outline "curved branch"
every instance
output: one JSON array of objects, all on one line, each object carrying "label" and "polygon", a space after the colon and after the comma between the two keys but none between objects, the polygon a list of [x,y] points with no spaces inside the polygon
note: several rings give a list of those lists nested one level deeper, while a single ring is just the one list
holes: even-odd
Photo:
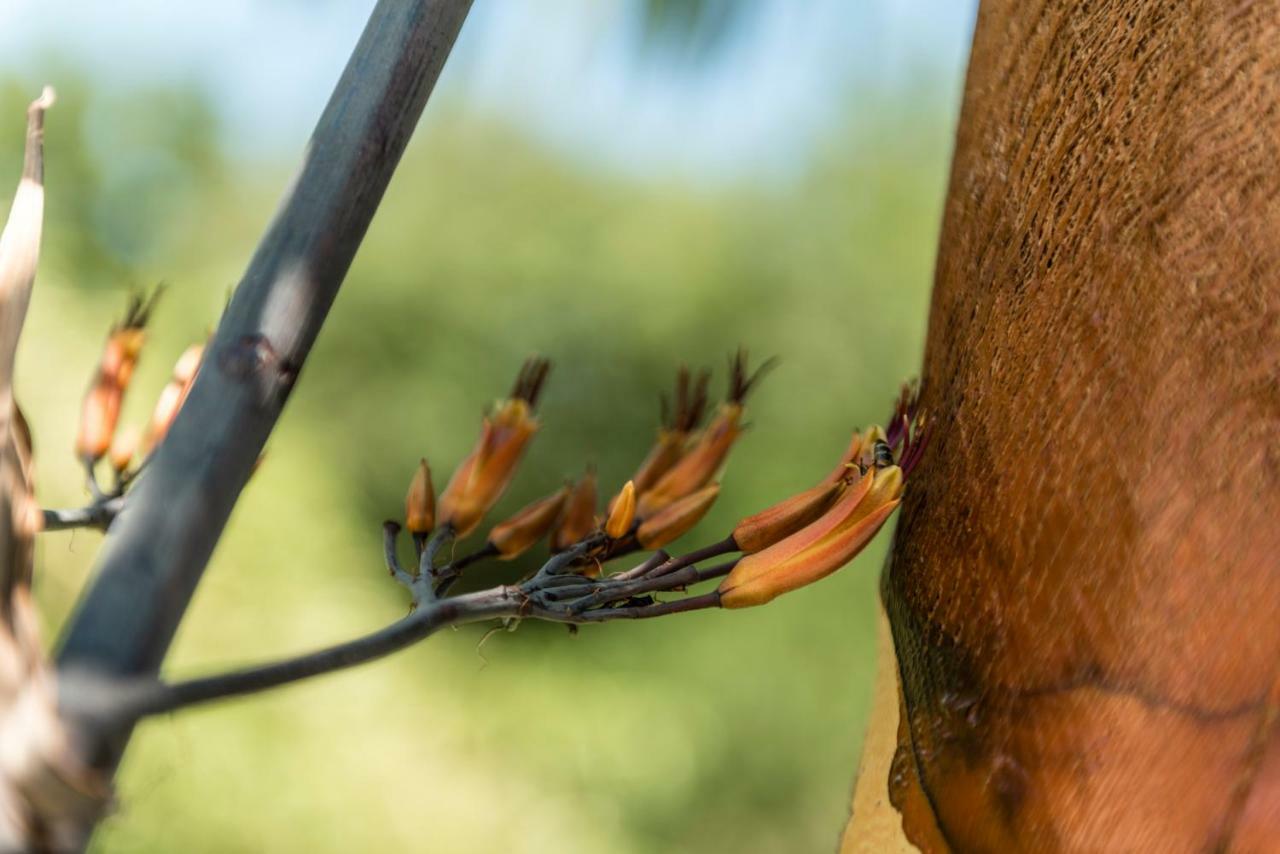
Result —
[{"label": "curved branch", "polygon": [[[398,651],[424,639],[441,628],[497,618],[518,616],[525,598],[517,588],[501,587],[429,603],[397,622],[361,637],[293,658],[208,677],[170,683],[149,680],[104,686],[102,691],[84,690],[63,699],[63,705],[81,720],[89,720],[108,728],[128,727],[142,717],[170,712],[191,705],[254,693],[369,662]],[[67,686],[74,690],[79,684],[73,679]]]},{"label": "curved branch", "polygon": [[[663,603],[634,599],[634,593],[670,591],[727,574],[736,560],[703,570],[689,564],[678,570],[638,580],[616,577],[590,581],[594,601],[624,605],[591,609],[580,600],[560,604],[544,594],[573,579],[556,573],[579,557],[592,544],[582,543],[549,559],[541,572],[519,587],[502,586],[454,597],[415,600],[416,610],[408,616],[370,634],[292,658],[218,675],[171,683],[147,679],[126,681],[86,677],[63,678],[61,704],[67,715],[104,733],[130,728],[138,719],[206,702],[250,694],[359,665],[392,654],[426,638],[441,628],[500,618],[528,618],[568,624],[596,623],[622,619],[645,619],[721,606],[718,590]],[[395,558],[394,547],[398,525],[388,522],[384,527],[386,558],[393,574],[404,573]],[[722,552],[723,542],[680,558]]]}]

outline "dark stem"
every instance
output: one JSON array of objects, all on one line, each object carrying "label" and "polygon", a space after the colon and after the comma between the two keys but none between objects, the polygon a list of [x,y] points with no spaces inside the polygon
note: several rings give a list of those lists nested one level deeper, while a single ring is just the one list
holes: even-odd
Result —
[{"label": "dark stem", "polygon": [[[63,701],[80,721],[89,720],[107,727],[127,727],[142,717],[164,713],[206,702],[254,693],[369,662],[408,647],[444,627],[518,615],[524,599],[518,588],[500,587],[426,604],[405,618],[365,636],[297,657],[214,676],[170,683],[148,681],[118,686],[97,696],[84,690],[78,698]],[[68,687],[76,688],[74,679]]]},{"label": "dark stem", "polygon": [[652,568],[646,573],[646,577],[655,577],[674,572],[688,566],[713,557],[717,557],[738,551],[739,547],[731,534],[723,540],[693,551],[674,559],[669,560]]},{"label": "dark stem", "polygon": [[[307,146],[304,162],[233,295],[187,399],[142,479],[130,493],[129,511],[113,525],[100,556],[93,581],[70,620],[57,657],[60,673],[126,677],[156,673],[216,544],[293,387],[468,12],[471,0],[379,0]],[[124,749],[128,731],[108,734],[85,733],[83,759],[97,768],[112,769]]]},{"label": "dark stem", "polygon": [[100,502],[95,502],[82,508],[62,509],[46,509],[42,511],[43,517],[42,531],[56,531],[80,528],[96,528],[105,530],[124,507],[124,496],[116,496]]},{"label": "dark stem", "polygon": [[397,551],[398,537],[401,530],[399,523],[390,520],[383,522],[384,542],[384,559],[389,572],[399,583],[412,591],[415,579],[410,573],[403,569],[398,558]]},{"label": "dark stem", "polygon": [[463,570],[473,564],[498,555],[498,549],[490,543],[486,543],[482,548],[454,560],[437,570],[436,574],[440,578],[435,588],[435,596],[440,597],[444,596],[461,577]]},{"label": "dark stem", "polygon": [[532,614],[538,619],[576,624],[604,622],[621,619],[648,619],[671,614],[720,607],[720,591],[711,591],[704,594],[670,601],[641,606],[630,606],[587,611],[579,614],[569,614],[562,611],[538,609]]}]

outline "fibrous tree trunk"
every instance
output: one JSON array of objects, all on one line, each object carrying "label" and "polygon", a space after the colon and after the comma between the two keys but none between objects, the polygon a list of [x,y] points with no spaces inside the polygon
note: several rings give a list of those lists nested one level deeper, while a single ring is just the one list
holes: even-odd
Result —
[{"label": "fibrous tree trunk", "polygon": [[897,649],[904,720],[889,787],[911,841],[927,851],[1280,851],[1280,182],[1280,4],[1272,0],[984,0],[979,13],[942,233],[923,375],[923,406],[935,419],[932,445],[908,492],[882,591]]}]

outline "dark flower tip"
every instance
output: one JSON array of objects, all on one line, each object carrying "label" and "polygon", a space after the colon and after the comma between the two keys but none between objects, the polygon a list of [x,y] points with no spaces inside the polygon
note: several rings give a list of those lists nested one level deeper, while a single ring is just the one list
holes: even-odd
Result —
[{"label": "dark flower tip", "polygon": [[707,408],[710,371],[705,369],[699,372],[695,378],[686,366],[681,366],[677,374],[674,409],[669,397],[665,394],[660,395],[661,421],[663,427],[674,432],[689,433],[695,430],[701,424]]},{"label": "dark flower tip", "polygon": [[165,283],[161,282],[148,294],[144,292],[137,291],[130,294],[123,320],[117,325],[116,329],[141,329],[146,326],[159,299],[166,287]]},{"label": "dark flower tip", "polygon": [[920,395],[921,388],[918,381],[913,381],[902,384],[891,418],[887,421],[886,440],[895,451],[901,442],[908,439],[919,413]]},{"label": "dark flower tip", "polygon": [[531,409],[535,407],[550,370],[551,365],[550,361],[544,358],[535,356],[526,360],[523,365],[512,389],[510,397],[514,399],[521,399],[527,402]]},{"label": "dark flower tip", "polygon": [[772,357],[763,362],[753,373],[749,372],[748,365],[748,354],[746,348],[741,348],[729,359],[729,389],[727,398],[729,402],[739,405],[743,404],[749,393],[762,378],[779,363],[778,357]]}]

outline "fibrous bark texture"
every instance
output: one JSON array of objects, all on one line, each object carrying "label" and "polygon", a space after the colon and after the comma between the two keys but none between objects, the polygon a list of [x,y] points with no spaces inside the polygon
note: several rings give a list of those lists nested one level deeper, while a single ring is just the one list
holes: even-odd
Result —
[{"label": "fibrous bark texture", "polygon": [[905,716],[890,786],[910,838],[927,851],[1280,851],[1280,141],[1280,4],[1274,0],[984,0],[979,14],[941,242],[924,372],[924,406],[935,419],[933,442],[907,496],[883,590],[899,658]]}]

